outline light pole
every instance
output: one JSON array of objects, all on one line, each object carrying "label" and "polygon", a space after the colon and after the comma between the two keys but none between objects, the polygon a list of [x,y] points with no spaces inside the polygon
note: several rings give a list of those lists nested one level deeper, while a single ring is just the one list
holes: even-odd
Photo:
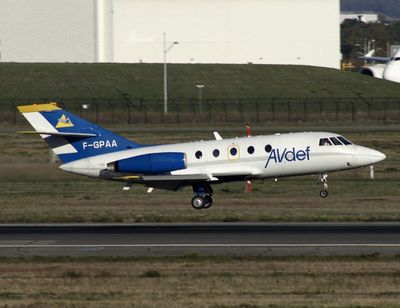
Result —
[{"label": "light pole", "polygon": [[203,84],[199,84],[195,86],[198,88],[199,107],[199,111],[201,114],[202,110],[202,90],[205,86]]},{"label": "light pole", "polygon": [[179,43],[177,42],[172,42],[167,49],[166,34],[164,31],[163,36],[163,42],[164,66],[164,114],[167,114],[168,112],[168,103],[167,84],[167,54],[170,49],[175,45]]}]

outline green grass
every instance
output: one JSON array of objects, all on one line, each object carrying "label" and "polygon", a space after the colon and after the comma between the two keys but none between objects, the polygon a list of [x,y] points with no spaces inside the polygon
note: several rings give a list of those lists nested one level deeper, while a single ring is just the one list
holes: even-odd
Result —
[{"label": "green grass", "polygon": [[[216,99],[221,98],[260,98],[283,97],[301,98],[330,97],[354,97],[356,92],[366,97],[400,97],[400,85],[398,84],[372,78],[353,73],[324,68],[303,66],[267,65],[217,65],[169,64],[169,97],[174,98],[194,98],[198,96],[196,84],[204,84],[203,97]],[[67,99],[100,97],[111,98],[121,98],[121,93],[126,93],[132,98],[154,98],[158,99],[163,97],[162,64],[52,64],[0,63],[0,99],[20,98],[24,99],[31,98],[35,99],[46,98],[52,100],[63,98]]]},{"label": "green grass", "polygon": [[0,302],[5,307],[130,307],[135,306],[146,307],[325,307],[397,307],[400,298],[399,275],[400,265],[398,257],[381,257],[377,256],[345,257],[210,257],[127,258],[30,258],[0,259]]}]

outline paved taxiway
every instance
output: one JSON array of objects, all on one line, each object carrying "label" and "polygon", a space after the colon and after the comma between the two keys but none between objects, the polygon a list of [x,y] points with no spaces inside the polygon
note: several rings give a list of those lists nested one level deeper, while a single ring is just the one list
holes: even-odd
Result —
[{"label": "paved taxiway", "polygon": [[385,255],[400,255],[400,223],[192,223],[188,224],[82,224],[0,225],[0,256],[137,256],[150,255],[154,256],[198,254],[272,255],[342,255],[349,254],[354,255],[379,253]]}]

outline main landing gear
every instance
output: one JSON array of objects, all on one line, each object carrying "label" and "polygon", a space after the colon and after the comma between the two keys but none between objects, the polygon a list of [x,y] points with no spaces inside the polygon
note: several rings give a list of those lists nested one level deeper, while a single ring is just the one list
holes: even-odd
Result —
[{"label": "main landing gear", "polygon": [[206,209],[211,207],[213,203],[212,195],[213,193],[212,189],[210,185],[206,183],[201,183],[197,184],[193,184],[193,190],[196,195],[197,196],[194,196],[191,203],[193,208],[198,210],[202,209]]},{"label": "main landing gear", "polygon": [[320,174],[319,177],[319,182],[322,184],[323,188],[320,192],[320,197],[325,198],[328,196],[328,184],[327,179],[328,175],[326,174]]}]

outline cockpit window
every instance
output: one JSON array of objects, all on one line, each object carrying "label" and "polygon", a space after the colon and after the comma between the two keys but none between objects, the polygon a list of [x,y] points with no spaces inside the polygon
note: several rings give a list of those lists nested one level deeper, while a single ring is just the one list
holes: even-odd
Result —
[{"label": "cockpit window", "polygon": [[321,138],[319,142],[319,145],[322,146],[331,146],[332,144],[332,142],[328,139],[330,138]]},{"label": "cockpit window", "polygon": [[334,137],[331,137],[330,139],[333,143],[335,145],[342,145],[342,144],[339,140]]},{"label": "cockpit window", "polygon": [[348,140],[345,138],[341,136],[337,136],[335,137],[325,138],[321,138],[319,142],[319,145],[321,146],[344,145],[351,145],[352,143]]},{"label": "cockpit window", "polygon": [[351,145],[352,143],[348,140],[345,138],[341,136],[336,137],[344,144],[347,145]]}]

